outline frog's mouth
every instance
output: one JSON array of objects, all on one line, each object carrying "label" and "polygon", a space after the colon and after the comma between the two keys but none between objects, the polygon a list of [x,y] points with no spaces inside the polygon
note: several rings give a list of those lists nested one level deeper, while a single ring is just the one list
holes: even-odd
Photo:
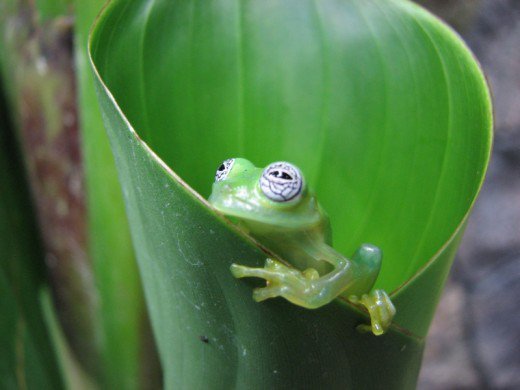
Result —
[{"label": "frog's mouth", "polygon": [[320,222],[318,214],[309,215],[291,214],[289,217],[281,210],[266,208],[249,199],[245,199],[232,195],[225,197],[211,195],[209,201],[216,210],[223,214],[231,220],[245,226],[255,226],[256,229],[269,230],[302,229],[313,226]]},{"label": "frog's mouth", "polygon": [[230,193],[226,194],[223,194],[224,191],[220,191],[216,193],[212,193],[208,200],[212,205],[216,209],[220,212],[226,215],[243,219],[251,219],[251,215],[255,215],[256,205],[252,201],[235,196]]}]

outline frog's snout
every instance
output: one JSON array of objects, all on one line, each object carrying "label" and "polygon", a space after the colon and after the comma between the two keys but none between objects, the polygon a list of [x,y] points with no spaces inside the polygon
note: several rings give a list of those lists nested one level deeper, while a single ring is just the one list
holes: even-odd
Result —
[{"label": "frog's snout", "polygon": [[233,211],[236,200],[236,194],[233,186],[229,184],[223,182],[219,182],[214,185],[212,193],[208,199],[211,204],[216,208],[223,212],[227,213]]},{"label": "frog's snout", "polygon": [[226,183],[222,185],[220,191],[226,193],[230,193],[233,187],[230,185]]},{"label": "frog's snout", "polygon": [[229,184],[221,182],[215,182],[213,185],[212,192],[209,198],[210,201],[220,199],[230,194],[231,190],[231,186]]}]

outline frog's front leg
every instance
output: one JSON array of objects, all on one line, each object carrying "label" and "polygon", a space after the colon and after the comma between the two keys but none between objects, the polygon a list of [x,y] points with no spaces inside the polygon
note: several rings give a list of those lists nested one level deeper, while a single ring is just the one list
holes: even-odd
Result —
[{"label": "frog's front leg", "polygon": [[[381,252],[377,247],[365,244],[357,250],[351,261],[339,255],[328,261],[335,266],[334,270],[320,277],[317,271],[312,268],[302,271],[287,266],[276,260],[267,259],[264,268],[253,268],[234,264],[230,267],[232,273],[236,278],[253,277],[264,278],[267,282],[267,287],[254,289],[253,297],[257,302],[280,296],[299,306],[311,309],[320,307],[330,302],[342,293],[357,294],[369,291],[374,282],[378,272],[381,259]],[[362,295],[361,299],[356,301],[356,297],[351,295],[352,301],[366,306],[371,316],[374,334],[382,334],[388,326],[395,312],[392,306],[377,305],[380,301],[392,304],[389,300],[376,300],[381,295]]]},{"label": "frog's front leg", "polygon": [[287,266],[276,260],[267,259],[264,268],[254,268],[233,264],[230,270],[236,278],[255,277],[267,280],[267,287],[255,290],[254,297],[258,301],[277,296],[281,296],[295,304],[308,308],[317,308],[330,302],[346,290],[355,295],[358,291],[367,292],[371,286],[365,287],[368,273],[364,268],[364,262],[355,263],[360,253],[364,254],[364,258],[371,259],[375,256],[380,256],[380,252],[376,247],[365,245],[358,250],[354,256],[353,262],[336,253],[326,260],[334,266],[334,270],[320,277],[317,271],[312,268],[303,271]]}]

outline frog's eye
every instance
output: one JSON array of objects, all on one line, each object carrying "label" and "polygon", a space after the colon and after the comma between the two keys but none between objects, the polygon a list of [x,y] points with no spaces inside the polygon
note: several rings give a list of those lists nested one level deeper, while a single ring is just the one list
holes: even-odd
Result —
[{"label": "frog's eye", "polygon": [[217,170],[215,176],[215,180],[216,182],[224,180],[228,175],[232,168],[235,162],[235,158],[230,158],[232,159],[228,159],[223,162],[222,163]]},{"label": "frog's eye", "polygon": [[293,199],[301,194],[303,186],[303,178],[299,169],[290,163],[284,162],[276,162],[269,165],[263,172],[259,182],[262,192],[270,199],[277,202],[285,202]]}]

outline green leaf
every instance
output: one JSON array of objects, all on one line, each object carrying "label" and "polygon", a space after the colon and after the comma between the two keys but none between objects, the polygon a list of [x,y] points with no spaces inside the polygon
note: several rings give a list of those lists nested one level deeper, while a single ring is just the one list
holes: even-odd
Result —
[{"label": "green leaf", "polygon": [[87,51],[87,36],[92,23],[105,2],[104,0],[76,1],[75,48],[82,149],[85,164],[88,211],[89,250],[101,302],[100,310],[101,324],[103,330],[102,355],[103,378],[97,378],[106,388],[137,388],[145,384],[154,387],[157,361],[151,338],[136,264],[115,165],[95,94],[93,76],[89,65]]},{"label": "green leaf", "polygon": [[[218,387],[254,388],[319,386],[327,388],[413,388],[420,364],[423,342],[467,217],[483,181],[491,146],[491,105],[484,77],[470,52],[453,32],[424,10],[407,1],[392,0],[252,1],[134,1],[111,1],[95,23],[90,42],[90,53],[97,80],[101,105],[120,176],[132,234],[168,387],[200,387],[211,383]],[[393,329],[385,336],[359,335],[353,328],[367,317],[341,300],[313,312],[278,299],[259,304],[251,300],[252,283],[232,279],[228,268],[232,262],[261,266],[266,255],[203,201],[210,191],[214,170],[223,159],[236,156],[246,157],[261,166],[276,160],[289,160],[300,166],[331,218],[335,247],[348,256],[364,241],[381,246],[386,256],[377,286],[391,292],[398,311]]]},{"label": "green leaf", "polygon": [[0,83],[0,251],[1,255],[0,262],[0,389],[22,389],[26,388],[51,389],[61,389],[63,386],[55,354],[45,323],[39,297],[44,285],[43,254],[36,231],[28,194],[21,165],[15,152],[16,145],[9,127],[7,112],[4,103],[3,91]]}]

